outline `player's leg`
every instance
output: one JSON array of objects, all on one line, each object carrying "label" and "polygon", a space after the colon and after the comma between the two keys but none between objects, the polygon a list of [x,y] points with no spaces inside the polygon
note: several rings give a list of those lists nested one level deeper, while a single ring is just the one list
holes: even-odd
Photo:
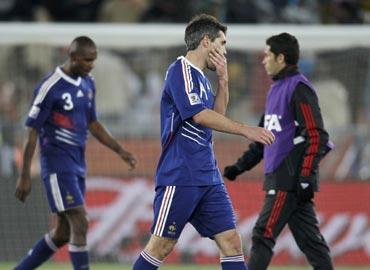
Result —
[{"label": "player's leg", "polygon": [[297,244],[302,251],[306,256],[308,261],[312,266],[316,270],[330,270],[334,269],[330,255],[329,248],[324,238],[320,232],[318,225],[318,223],[314,209],[313,203],[309,202],[302,205],[299,205],[297,210],[292,216],[288,224]]},{"label": "player's leg", "polygon": [[144,250],[140,254],[133,267],[134,270],[153,270],[158,268],[166,257],[168,256],[173,249],[177,241],[177,239],[155,236],[157,235],[152,235]]},{"label": "player's leg", "polygon": [[223,270],[243,270],[247,269],[245,263],[240,236],[235,229],[236,225],[236,221],[234,212],[231,201],[224,185],[220,184],[209,187],[195,211],[190,222],[202,236],[214,239],[220,251],[220,261]]},{"label": "player's leg", "polygon": [[[64,215],[62,214],[57,214],[56,224],[55,228],[48,233],[34,245],[23,259],[15,268],[15,270],[35,269],[50,258],[58,249],[68,242],[69,238],[69,225]],[[57,212],[54,203],[49,201],[49,204],[53,212]],[[43,181],[49,182],[49,177]],[[49,189],[45,184],[47,193]]]},{"label": "player's leg", "polygon": [[74,174],[67,173],[65,174],[61,174],[58,180],[60,194],[60,198],[59,204],[63,206],[64,210],[63,212],[68,222],[70,230],[69,246],[68,247],[71,260],[74,270],[89,269],[89,261],[87,245],[87,241],[88,221],[84,198],[85,194],[85,180],[84,178]]},{"label": "player's leg", "polygon": [[65,214],[69,224],[70,230],[69,252],[72,263],[75,270],[85,269],[89,269],[89,262],[87,245],[87,241],[88,221],[87,214],[84,206],[79,206],[72,209],[65,210]]},{"label": "player's leg", "polygon": [[219,249],[220,253],[220,259],[221,265],[223,270],[244,270],[249,268],[245,265],[244,256],[242,248],[242,244],[240,236],[238,232],[234,229],[217,234],[213,237]]},{"label": "player's leg", "polygon": [[[62,230],[56,231],[62,234],[69,232],[69,251],[72,263],[75,270],[80,269],[88,269],[88,254],[86,242],[86,238],[88,226],[87,214],[84,206],[85,202],[84,198],[85,194],[85,179],[73,173],[59,173],[57,174],[51,174],[49,179],[45,183],[46,191],[47,189],[48,200],[53,212],[56,212],[63,216],[63,224],[68,224],[68,230]],[[60,239],[63,241],[66,239]]]},{"label": "player's leg", "polygon": [[69,242],[70,236],[70,229],[68,221],[64,213],[60,213],[56,215],[56,224],[55,228],[50,231],[49,234],[52,241],[58,249],[59,248],[60,248]]},{"label": "player's leg", "polygon": [[294,193],[290,192],[277,191],[275,194],[266,194],[263,206],[255,225],[253,229],[252,238],[252,246],[248,265],[251,270],[266,270],[273,256],[273,248],[275,245],[277,238],[287,223],[292,213],[296,207],[296,197]]},{"label": "player's leg", "polygon": [[133,266],[133,270],[154,270],[158,268],[163,261],[173,249],[185,225],[190,218],[203,194],[203,189],[196,187],[168,186],[156,188],[156,193],[154,201],[154,219],[151,230],[152,235],[148,243],[135,262]]}]

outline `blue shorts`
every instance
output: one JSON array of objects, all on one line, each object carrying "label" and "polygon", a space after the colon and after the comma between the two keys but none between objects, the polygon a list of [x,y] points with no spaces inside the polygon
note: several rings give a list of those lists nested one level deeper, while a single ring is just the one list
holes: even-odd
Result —
[{"label": "blue shorts", "polygon": [[73,173],[54,173],[43,179],[44,184],[46,191],[49,204],[50,208],[53,213],[57,213],[62,212],[68,209],[73,208],[84,205],[85,187],[85,178],[77,175]]},{"label": "blue shorts", "polygon": [[225,188],[224,184],[209,186],[164,186],[156,188],[156,193],[154,201],[154,220],[151,230],[152,234],[157,236],[178,239],[183,229],[187,222],[191,223],[201,236],[213,238],[214,235],[232,229],[236,228],[236,221],[234,211],[228,194]]}]

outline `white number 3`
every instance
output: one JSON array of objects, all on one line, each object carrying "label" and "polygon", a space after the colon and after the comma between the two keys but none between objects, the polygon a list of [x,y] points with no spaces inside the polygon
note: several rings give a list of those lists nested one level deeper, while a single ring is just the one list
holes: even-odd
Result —
[{"label": "white number 3", "polygon": [[73,106],[72,98],[70,93],[65,93],[62,95],[62,99],[65,101],[65,105],[62,107],[66,110],[72,110],[74,105]]}]

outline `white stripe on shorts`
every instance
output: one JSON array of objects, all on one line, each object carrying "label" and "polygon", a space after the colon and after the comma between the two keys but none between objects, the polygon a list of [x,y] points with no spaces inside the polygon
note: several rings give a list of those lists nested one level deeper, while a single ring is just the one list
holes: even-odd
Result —
[{"label": "white stripe on shorts", "polygon": [[165,191],[164,194],[161,205],[156,223],[153,234],[157,236],[162,236],[164,228],[168,215],[169,211],[172,201],[175,191],[176,186],[167,186]]},{"label": "white stripe on shorts", "polygon": [[53,199],[57,210],[59,212],[61,212],[65,210],[63,203],[62,197],[58,183],[57,176],[57,174],[55,173],[50,175],[50,183],[52,194]]}]

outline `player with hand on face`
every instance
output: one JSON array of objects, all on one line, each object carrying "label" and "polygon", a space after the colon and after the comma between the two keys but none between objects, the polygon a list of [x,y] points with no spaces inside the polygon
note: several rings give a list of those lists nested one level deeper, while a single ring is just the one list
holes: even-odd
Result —
[{"label": "player with hand on face", "polygon": [[332,148],[328,134],[325,130],[316,93],[311,83],[298,71],[299,45],[295,37],[287,33],[282,33],[267,39],[263,64],[268,75],[272,77],[273,82],[268,93],[265,108],[265,112],[259,124],[274,133],[276,139],[273,145],[264,145],[258,142],[251,143],[248,150],[239,158],[235,164],[225,167],[224,176],[233,182],[239,174],[251,169],[263,159],[265,177],[263,189],[266,193],[263,207],[253,230],[251,254],[249,264],[250,270],[262,270],[267,269],[273,254],[273,249],[277,238],[285,226],[288,225],[298,246],[306,256],[310,264],[317,270],[329,270],[333,269],[328,247],[319,229],[313,202],[314,194],[318,189],[318,166],[320,161]]},{"label": "player with hand on face", "polygon": [[[235,228],[235,216],[233,208],[215,159],[213,148],[212,129],[227,133],[239,135],[264,144],[271,144],[274,140],[273,133],[263,128],[250,126],[235,122],[224,116],[229,99],[226,51],[226,27],[211,16],[203,14],[192,19],[187,26],[185,32],[185,40],[187,48],[186,57],[181,56],[169,66],[165,79],[161,102],[161,137],[162,151],[157,168],[154,204],[154,219],[151,230],[152,234],[148,243],[134,264],[133,270],[148,270],[157,269],[173,249],[186,223],[191,223],[201,236],[213,239],[219,248],[221,265],[223,270],[239,270],[246,269],[240,237]],[[215,71],[218,77],[218,87],[215,95],[213,91],[211,85],[204,73],[205,68]]]},{"label": "player with hand on face", "polygon": [[98,120],[95,109],[95,84],[89,73],[93,69],[97,54],[96,44],[87,36],[81,36],[74,39],[69,48],[69,57],[66,63],[53,71],[36,87],[33,102],[26,123],[28,130],[28,135],[23,154],[23,164],[21,174],[16,184],[15,196],[21,201],[25,201],[31,190],[31,183],[30,166],[38,139],[40,148],[41,175],[45,188],[50,208],[57,217],[56,226],[36,243],[21,262],[13,269],[18,270],[26,270],[35,269],[51,257],[56,251],[69,242],[69,251],[74,270],[89,269],[89,262],[86,238],[88,227],[88,221],[84,198],[85,194],[85,179],[86,175],[85,148],[88,130],[101,143],[117,153],[123,161],[127,163],[131,169],[135,168],[137,162],[135,156],[122,148]]}]

